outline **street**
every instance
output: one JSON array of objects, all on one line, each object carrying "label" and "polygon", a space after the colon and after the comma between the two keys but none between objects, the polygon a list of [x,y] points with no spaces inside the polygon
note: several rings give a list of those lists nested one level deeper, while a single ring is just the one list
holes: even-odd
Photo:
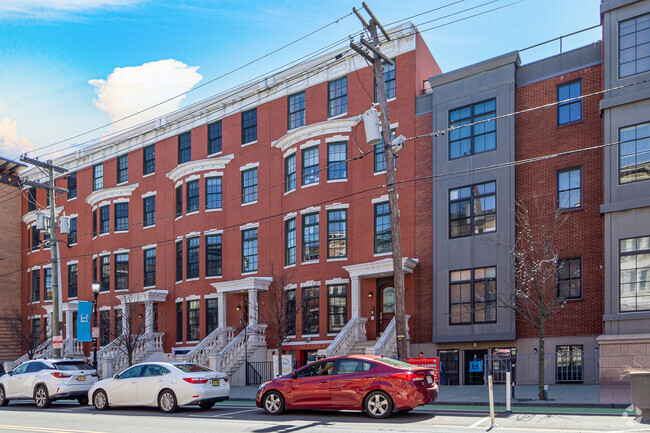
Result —
[{"label": "street", "polygon": [[[201,410],[196,407],[183,407],[174,415],[164,415],[155,408],[139,408],[113,409],[103,412],[97,411],[91,406],[82,406],[66,402],[56,402],[46,410],[38,410],[32,402],[13,402],[0,410],[0,432],[85,433],[124,432],[153,433],[186,431],[191,432],[206,432],[223,431],[232,432],[285,433],[298,431],[323,432],[343,431],[350,432],[472,432],[488,431],[490,424],[488,414],[469,407],[465,410],[454,407],[453,411],[444,407],[416,409],[409,413],[399,413],[386,420],[371,420],[362,413],[342,412],[290,411],[276,417],[267,415],[251,402],[228,402],[219,404],[210,410]],[[584,409],[584,413],[576,414],[553,413],[552,407],[549,413],[529,413],[497,414],[496,425],[491,431],[524,432],[620,432],[625,431],[650,432],[650,425],[637,423],[626,413],[599,414],[597,410]]]}]

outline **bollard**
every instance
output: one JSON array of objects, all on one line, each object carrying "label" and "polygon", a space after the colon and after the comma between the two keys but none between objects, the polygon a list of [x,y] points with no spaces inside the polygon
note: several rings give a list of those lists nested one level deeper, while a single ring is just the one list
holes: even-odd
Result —
[{"label": "bollard", "polygon": [[511,384],[511,372],[507,371],[506,374],[506,385],[505,389],[506,397],[506,413],[511,413],[511,394],[510,390]]},{"label": "bollard", "polygon": [[493,379],[492,375],[488,375],[488,384],[489,396],[490,418],[490,425],[488,429],[488,430],[493,428],[496,427],[495,420],[494,406],[493,387]]},{"label": "bollard", "polygon": [[548,385],[544,385],[544,400],[548,400],[548,390],[549,386]]}]

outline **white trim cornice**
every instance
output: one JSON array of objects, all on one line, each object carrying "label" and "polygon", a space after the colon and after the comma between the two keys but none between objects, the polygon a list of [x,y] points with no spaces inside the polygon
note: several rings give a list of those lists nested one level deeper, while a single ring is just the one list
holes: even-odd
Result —
[{"label": "white trim cornice", "polygon": [[346,133],[350,133],[359,120],[356,118],[349,118],[332,120],[316,123],[292,130],[279,139],[271,143],[271,146],[281,149],[283,153],[290,147],[295,144],[312,138],[324,135],[330,135]]},{"label": "white trim cornice", "polygon": [[114,296],[120,300],[122,304],[136,303],[157,302],[164,302],[168,294],[168,290],[154,290],[156,289],[142,292],[120,295]]},{"label": "white trim cornice", "polygon": [[180,179],[187,175],[193,174],[204,171],[209,172],[217,170],[224,170],[227,164],[234,158],[234,154],[227,155],[223,155],[217,158],[211,158],[188,162],[176,167],[166,174],[166,177],[173,181],[175,183]]},{"label": "white trim cornice", "polygon": [[94,192],[87,196],[86,201],[91,207],[103,200],[110,200],[114,198],[122,197],[131,196],[134,190],[138,187],[138,183],[135,184],[99,190]]},{"label": "white trim cornice", "polygon": [[[386,276],[393,275],[393,258],[386,258],[377,261],[346,266],[342,268],[349,273],[351,278],[371,278],[381,276]],[[412,274],[415,267],[419,262],[418,259],[406,257],[402,259],[402,267],[405,274]]]},{"label": "white trim cornice", "polygon": [[212,283],[211,285],[216,289],[217,293],[232,293],[251,290],[262,290],[266,291],[273,280],[273,277],[250,277],[242,279],[224,282]]}]

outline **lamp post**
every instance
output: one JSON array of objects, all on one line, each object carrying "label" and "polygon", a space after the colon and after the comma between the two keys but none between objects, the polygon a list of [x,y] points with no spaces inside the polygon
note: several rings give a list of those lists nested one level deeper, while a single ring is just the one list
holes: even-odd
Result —
[{"label": "lamp post", "polygon": [[[94,313],[93,328],[97,328],[97,318],[98,310],[97,299],[100,289],[100,283],[95,279],[91,284],[92,291],[94,298]],[[93,369],[97,370],[97,352],[98,338],[93,336],[93,366],[92,364]]]}]

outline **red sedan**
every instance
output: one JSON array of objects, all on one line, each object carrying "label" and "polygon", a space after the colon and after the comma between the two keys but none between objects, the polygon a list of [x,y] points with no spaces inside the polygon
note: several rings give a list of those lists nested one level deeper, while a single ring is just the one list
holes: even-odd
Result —
[{"label": "red sedan", "polygon": [[257,393],[256,404],[270,414],[277,415],[289,409],[361,410],[373,418],[385,418],[397,411],[407,411],[419,406],[433,402],[437,397],[438,389],[430,369],[415,366],[389,358],[363,355],[352,355],[321,359],[291,373],[262,384]]}]

